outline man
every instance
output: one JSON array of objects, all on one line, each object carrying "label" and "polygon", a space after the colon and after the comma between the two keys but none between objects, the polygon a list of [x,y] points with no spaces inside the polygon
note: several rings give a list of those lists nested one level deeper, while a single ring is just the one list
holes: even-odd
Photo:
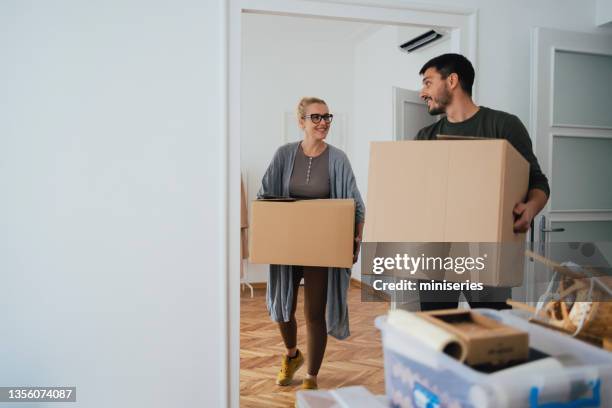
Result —
[{"label": "man", "polygon": [[[474,68],[468,59],[458,54],[443,54],[428,61],[418,73],[423,76],[420,97],[424,100],[431,115],[447,114],[437,122],[420,130],[416,139],[421,140],[436,139],[438,134],[462,136],[470,136],[507,139],[530,164],[529,187],[526,202],[517,204],[513,210],[515,218],[514,228],[515,232],[527,232],[533,219],[546,205],[550,192],[547,178],[542,172],[533,151],[529,134],[519,119],[513,115],[474,104],[472,97],[472,88],[475,76]],[[421,292],[421,310],[427,310],[456,307],[459,293]],[[480,296],[479,307],[489,307],[499,309],[506,307],[504,300],[510,297],[511,288],[494,288],[486,287]],[[465,293],[466,297],[471,301],[472,293]]]}]

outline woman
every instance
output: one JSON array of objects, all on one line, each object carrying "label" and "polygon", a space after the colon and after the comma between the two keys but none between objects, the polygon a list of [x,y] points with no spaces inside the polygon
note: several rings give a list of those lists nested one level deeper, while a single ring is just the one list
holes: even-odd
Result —
[{"label": "woman", "polygon": [[[280,385],[289,385],[295,373],[304,362],[304,357],[297,347],[297,325],[295,316],[300,280],[304,278],[304,304],[307,332],[307,375],[303,381],[302,389],[317,389],[317,376],[325,351],[328,333],[341,340],[350,335],[348,324],[347,295],[351,270],[346,268],[292,266],[288,265],[270,265],[270,274],[267,289],[267,307],[272,319],[278,323],[287,352],[283,357],[282,363],[276,382]],[[324,198],[353,198],[356,204],[355,225],[355,249],[353,263],[357,260],[364,222],[364,206],[346,153],[324,142],[333,119],[325,102],[321,98],[301,98],[297,108],[298,124],[305,134],[302,141],[284,145],[278,149],[262,180],[262,186],[258,195],[288,196],[305,199]]]}]

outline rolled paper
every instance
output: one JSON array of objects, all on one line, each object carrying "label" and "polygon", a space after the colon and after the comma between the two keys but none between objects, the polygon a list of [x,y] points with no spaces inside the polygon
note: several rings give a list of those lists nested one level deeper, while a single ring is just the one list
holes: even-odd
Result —
[{"label": "rolled paper", "polygon": [[398,330],[414,339],[419,341],[422,345],[445,354],[462,362],[464,361],[467,355],[467,348],[465,342],[453,334],[420,317],[414,313],[399,309],[389,310],[387,323]]}]

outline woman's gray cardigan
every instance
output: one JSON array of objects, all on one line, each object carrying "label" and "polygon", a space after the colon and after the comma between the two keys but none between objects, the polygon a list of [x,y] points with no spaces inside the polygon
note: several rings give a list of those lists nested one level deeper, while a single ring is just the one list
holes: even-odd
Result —
[{"label": "woman's gray cardigan", "polygon": [[[350,281],[351,269],[330,267],[328,275],[327,306],[327,333],[339,339],[345,339],[350,335],[347,302],[347,293]],[[353,198],[355,202],[355,221],[356,225],[363,222],[365,217],[365,209],[349,160],[343,151],[328,144],[329,156],[330,198],[347,199]],[[291,308],[293,301],[293,280],[292,265],[270,265],[269,278],[266,295],[267,307],[273,321],[286,322],[290,320]],[[279,196],[289,196],[289,184],[294,165],[295,158],[299,147],[299,142],[293,142],[280,147],[276,152],[262,180],[262,185],[258,193],[258,198],[265,194]]]}]

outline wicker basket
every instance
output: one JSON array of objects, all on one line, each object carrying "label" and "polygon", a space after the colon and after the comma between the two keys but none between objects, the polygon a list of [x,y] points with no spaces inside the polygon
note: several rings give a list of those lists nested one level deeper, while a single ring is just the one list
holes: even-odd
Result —
[{"label": "wicker basket", "polygon": [[580,280],[570,278],[563,280],[557,293],[559,300],[550,301],[543,309],[548,322],[553,325],[577,334],[583,332],[600,337],[612,337],[612,302],[602,301],[598,301],[598,299],[605,299],[603,293],[596,289],[590,289],[590,284]]}]

